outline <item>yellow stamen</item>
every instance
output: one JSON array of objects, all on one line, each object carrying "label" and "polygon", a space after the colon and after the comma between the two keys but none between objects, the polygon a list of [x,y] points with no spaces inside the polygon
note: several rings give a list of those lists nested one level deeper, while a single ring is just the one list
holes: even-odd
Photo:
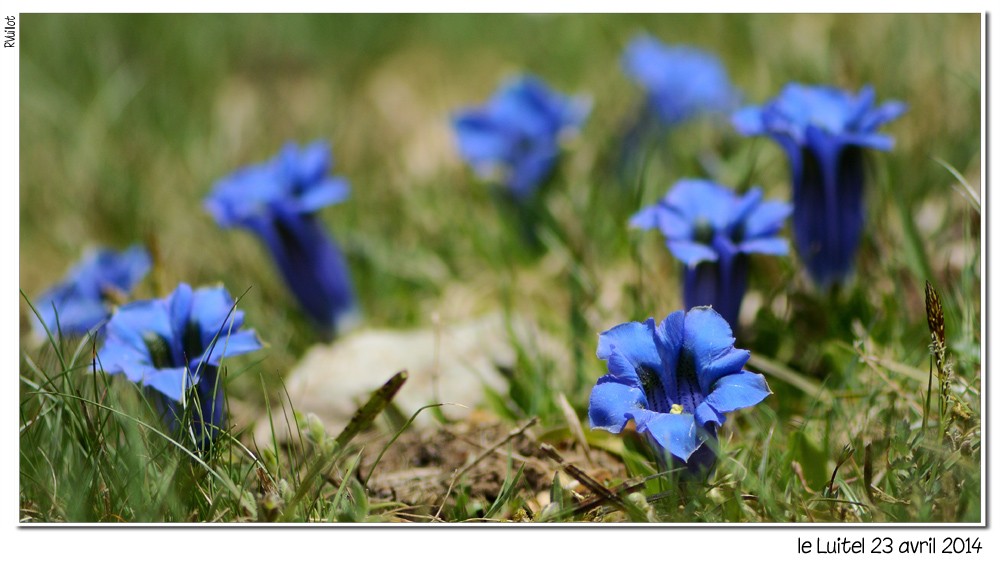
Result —
[{"label": "yellow stamen", "polygon": [[683,406],[679,404],[672,404],[670,411],[671,414],[682,414],[683,412]]}]

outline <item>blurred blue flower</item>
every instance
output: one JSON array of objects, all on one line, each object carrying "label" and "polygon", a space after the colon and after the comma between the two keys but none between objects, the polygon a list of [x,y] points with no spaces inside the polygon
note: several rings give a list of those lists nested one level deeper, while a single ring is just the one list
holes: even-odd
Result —
[{"label": "blurred blue flower", "polygon": [[632,40],[625,49],[622,62],[626,74],[646,90],[649,104],[662,123],[672,126],[703,113],[727,113],[736,107],[741,96],[738,90],[731,85],[725,68],[716,56],[693,47],[680,45],[669,46],[648,35],[642,35]]},{"label": "blurred blue flower", "polygon": [[[225,422],[223,391],[217,368],[224,357],[236,356],[257,350],[262,346],[253,330],[241,330],[245,314],[237,310],[229,293],[222,287],[192,289],[188,284],[180,284],[171,295],[161,299],[137,301],[118,308],[106,325],[106,340],[97,357],[102,370],[110,374],[124,374],[127,379],[152,391],[166,421],[174,430],[186,411],[190,413],[194,432],[199,441],[215,435]],[[196,407],[187,403],[194,398],[198,402]]]},{"label": "blurred blue flower", "polygon": [[133,288],[150,270],[152,263],[150,255],[141,245],[134,245],[120,252],[109,249],[101,248],[86,252],[82,258],[67,274],[63,280],[39,296],[33,304],[42,320],[33,316],[34,332],[41,337],[45,337],[46,327],[52,335],[76,336],[85,334],[101,325],[111,314],[111,304],[117,301],[123,301]]},{"label": "blurred blue flower", "polygon": [[485,105],[461,111],[453,117],[452,124],[456,133],[460,154],[482,177],[497,180],[510,189],[515,197],[522,200],[530,196],[550,174],[558,157],[560,137],[582,126],[589,112],[589,101],[581,97],[567,97],[551,90],[540,79],[530,76],[520,76],[503,84]]},{"label": "blurred blue flower", "polygon": [[694,470],[709,469],[715,462],[714,450],[704,442],[715,439],[717,430],[726,420],[726,413],[758,404],[771,393],[763,376],[743,369],[750,355],[748,351],[735,348],[731,329],[722,317],[709,307],[697,307],[688,312],[678,311],[671,314],[658,325],[652,317],[646,321],[624,323],[600,334],[596,356],[607,362],[608,373],[599,378],[590,396],[589,416],[591,428],[620,433],[629,421],[634,421],[636,431],[645,435],[651,446],[663,455],[671,455],[675,465],[682,464]]},{"label": "blurred blue flower", "polygon": [[753,253],[784,255],[788,253],[788,242],[777,235],[792,208],[787,203],[775,201],[763,202],[761,188],[754,187],[741,197],[729,189],[707,180],[697,179],[682,179],[676,183],[665,197],[634,215],[630,221],[631,226],[646,229],[658,228],[665,237],[667,248],[685,265],[684,302],[686,308],[705,305],[712,305],[730,325],[736,326],[742,299],[746,289],[748,264],[747,255]]},{"label": "blurred blue flower", "polygon": [[906,105],[892,100],[876,107],[874,89],[864,87],[857,95],[829,86],[806,86],[793,83],[786,86],[778,96],[762,106],[744,108],[733,115],[733,125],[743,135],[768,135],[787,152],[792,174],[794,214],[792,222],[798,251],[813,279],[822,287],[843,281],[852,269],[854,256],[860,242],[864,221],[863,198],[863,149],[890,150],[893,145],[892,137],[876,132],[880,126],[897,118],[906,111]]},{"label": "blurred blue flower", "polygon": [[348,183],[344,178],[327,176],[332,164],[330,146],[324,142],[316,142],[301,149],[293,143],[286,144],[282,151],[270,161],[249,166],[237,171],[217,182],[204,204],[219,225],[226,228],[237,226],[249,229],[260,237],[270,252],[283,277],[305,312],[319,328],[330,335],[341,332],[355,322],[358,314],[356,301],[346,260],[319,220],[317,213],[321,208],[344,201],[349,195]]}]

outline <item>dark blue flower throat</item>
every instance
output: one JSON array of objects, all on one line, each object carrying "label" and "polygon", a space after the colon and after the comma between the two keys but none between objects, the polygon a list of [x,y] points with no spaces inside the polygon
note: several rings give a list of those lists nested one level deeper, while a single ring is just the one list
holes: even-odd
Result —
[{"label": "dark blue flower throat", "polygon": [[663,379],[658,374],[657,367],[640,365],[636,370],[639,379],[650,410],[661,412],[669,412],[674,401],[669,395],[665,387]]},{"label": "dark blue flower throat", "polygon": [[696,365],[693,357],[687,350],[682,347],[679,354],[676,370],[677,394],[676,404],[679,404],[682,408],[681,413],[693,414],[697,406],[702,403],[704,399],[704,395],[699,385],[697,376]]}]

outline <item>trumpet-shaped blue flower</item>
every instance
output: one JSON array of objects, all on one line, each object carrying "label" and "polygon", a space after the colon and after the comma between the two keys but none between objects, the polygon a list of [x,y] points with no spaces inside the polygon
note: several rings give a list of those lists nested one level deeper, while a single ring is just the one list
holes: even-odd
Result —
[{"label": "trumpet-shaped blue flower", "polygon": [[515,197],[522,200],[531,195],[550,174],[556,162],[560,147],[560,137],[582,126],[589,112],[589,101],[580,97],[568,97],[553,91],[539,79],[531,76],[522,76],[504,83],[485,105],[459,112],[452,120],[461,156],[484,178],[495,179],[509,188]]},{"label": "trumpet-shaped blue flower", "polygon": [[792,219],[797,249],[812,278],[821,286],[843,281],[852,269],[854,256],[861,240],[864,220],[863,199],[864,172],[863,167],[864,148],[887,151],[893,147],[893,137],[876,132],[880,126],[899,117],[906,109],[905,104],[893,100],[876,107],[874,89],[865,86],[857,95],[828,86],[805,86],[793,83],[786,86],[778,96],[762,106],[744,108],[733,115],[733,125],[743,135],[767,135],[777,142],[787,154],[792,174],[794,214]]},{"label": "trumpet-shaped blue flower", "polygon": [[[234,309],[234,301],[223,287],[192,289],[188,284],[181,284],[166,298],[133,302],[118,308],[106,325],[106,340],[97,357],[102,368],[108,374],[124,374],[127,379],[152,391],[168,423],[174,428],[187,410],[190,414],[196,436],[207,438],[225,423],[223,391],[217,368],[224,357],[232,357],[257,350],[262,346],[253,330],[242,330],[244,313]],[[188,404],[192,397],[198,402],[197,407]]]},{"label": "trumpet-shaped blue flower", "polygon": [[83,335],[96,328],[111,315],[111,304],[127,295],[132,289],[150,270],[152,262],[148,252],[138,244],[120,252],[103,248],[87,252],[83,257],[67,274],[62,281],[46,291],[34,301],[34,305],[42,320],[34,320],[35,333],[44,337],[46,328],[56,337],[60,331],[65,336]]},{"label": "trumpet-shaped blue flower", "polygon": [[589,419],[592,428],[618,433],[631,421],[656,450],[695,470],[706,469],[714,463],[714,451],[704,442],[715,438],[717,429],[726,421],[726,413],[758,404],[771,393],[763,375],[743,370],[750,353],[733,347],[734,340],[730,327],[720,315],[709,307],[697,307],[688,312],[678,311],[671,314],[658,325],[652,317],[644,323],[628,322],[601,333],[598,341],[597,356],[607,362],[608,373],[599,378],[590,396]]},{"label": "trumpet-shaped blue flower", "polygon": [[735,108],[740,98],[740,92],[731,85],[724,66],[714,55],[690,46],[667,46],[651,36],[643,35],[632,40],[626,48],[622,62],[626,74],[646,90],[649,104],[664,125],[672,126],[703,113],[726,113]]},{"label": "trumpet-shaped blue flower", "polygon": [[241,169],[217,182],[204,204],[221,227],[237,226],[249,229],[260,237],[270,252],[284,279],[306,313],[323,332],[337,334],[356,320],[357,306],[346,260],[319,220],[317,212],[324,207],[341,202],[348,197],[349,189],[346,179],[327,175],[332,164],[330,146],[323,142],[316,142],[301,149],[291,142],[272,160]]},{"label": "trumpet-shaped blue flower", "polygon": [[667,248],[685,265],[684,300],[685,308],[712,305],[730,325],[736,326],[740,307],[747,283],[747,255],[753,253],[784,255],[788,253],[788,242],[777,235],[792,208],[785,202],[762,201],[762,191],[756,187],[739,197],[729,189],[707,180],[684,179],[677,182],[665,196],[655,204],[640,211],[631,218],[631,226],[646,229],[658,228],[665,237]]}]

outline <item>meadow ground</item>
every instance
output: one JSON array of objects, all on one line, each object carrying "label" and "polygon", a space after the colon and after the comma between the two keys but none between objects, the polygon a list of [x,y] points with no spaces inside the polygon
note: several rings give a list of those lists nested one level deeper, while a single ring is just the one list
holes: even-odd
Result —
[{"label": "meadow ground", "polygon": [[[330,140],[337,174],[351,182],[351,198],[320,213],[347,256],[366,326],[407,329],[431,326],[435,314],[460,320],[495,310],[533,321],[566,353],[549,358],[513,336],[517,360],[508,369],[510,393],[490,395],[477,422],[444,420],[419,430],[404,424],[412,412],[379,415],[363,457],[356,441],[310,432],[292,449],[255,451],[244,443],[253,418],[240,420],[210,453],[198,456],[168,440],[131,385],[94,371],[89,343],[41,343],[31,337],[31,309],[21,300],[20,514],[22,522],[397,521],[977,522],[981,521],[981,314],[980,187],[980,15],[23,15],[20,68],[20,288],[30,299],[58,280],[86,246],[146,243],[155,253],[154,271],[134,291],[137,298],[163,296],[182,281],[196,286],[221,282],[234,294],[267,348],[226,361],[226,394],[250,412],[267,412],[291,367],[319,338],[295,303],[260,243],[245,232],[220,230],[201,204],[215,181],[240,166],[267,159],[287,141]],[[709,177],[733,187],[761,186],[767,198],[789,200],[791,188],[785,156],[773,141],[740,137],[725,120],[701,119],[676,127],[647,151],[641,168],[621,170],[621,142],[642,101],[642,91],[621,72],[620,56],[628,40],[644,31],[668,43],[689,43],[717,54],[749,103],[763,103],[789,82],[875,88],[878,101],[903,100],[909,110],[883,130],[897,139],[894,150],[869,154],[865,198],[868,218],[853,277],[835,291],[820,291],[808,280],[798,257],[754,257],[736,345],[751,352],[750,368],[765,375],[774,394],[755,408],[734,414],[719,433],[719,465],[706,481],[687,482],[659,472],[640,439],[587,430],[587,397],[606,364],[595,356],[598,333],[622,322],[658,318],[682,308],[680,267],[656,234],[627,228],[629,216],[658,198],[680,177]],[[505,77],[530,71],[560,91],[589,95],[593,109],[580,134],[566,145],[555,174],[537,201],[544,225],[532,247],[517,220],[459,158],[449,120],[456,110],[485,101]],[[382,445],[386,471],[404,471],[422,455],[463,468],[432,501],[418,495],[394,499],[367,482]],[[940,295],[946,326],[950,400],[934,377],[924,295],[928,280]],[[551,442],[585,474],[573,476],[538,447]],[[610,495],[584,482],[588,475],[612,490]]]}]

